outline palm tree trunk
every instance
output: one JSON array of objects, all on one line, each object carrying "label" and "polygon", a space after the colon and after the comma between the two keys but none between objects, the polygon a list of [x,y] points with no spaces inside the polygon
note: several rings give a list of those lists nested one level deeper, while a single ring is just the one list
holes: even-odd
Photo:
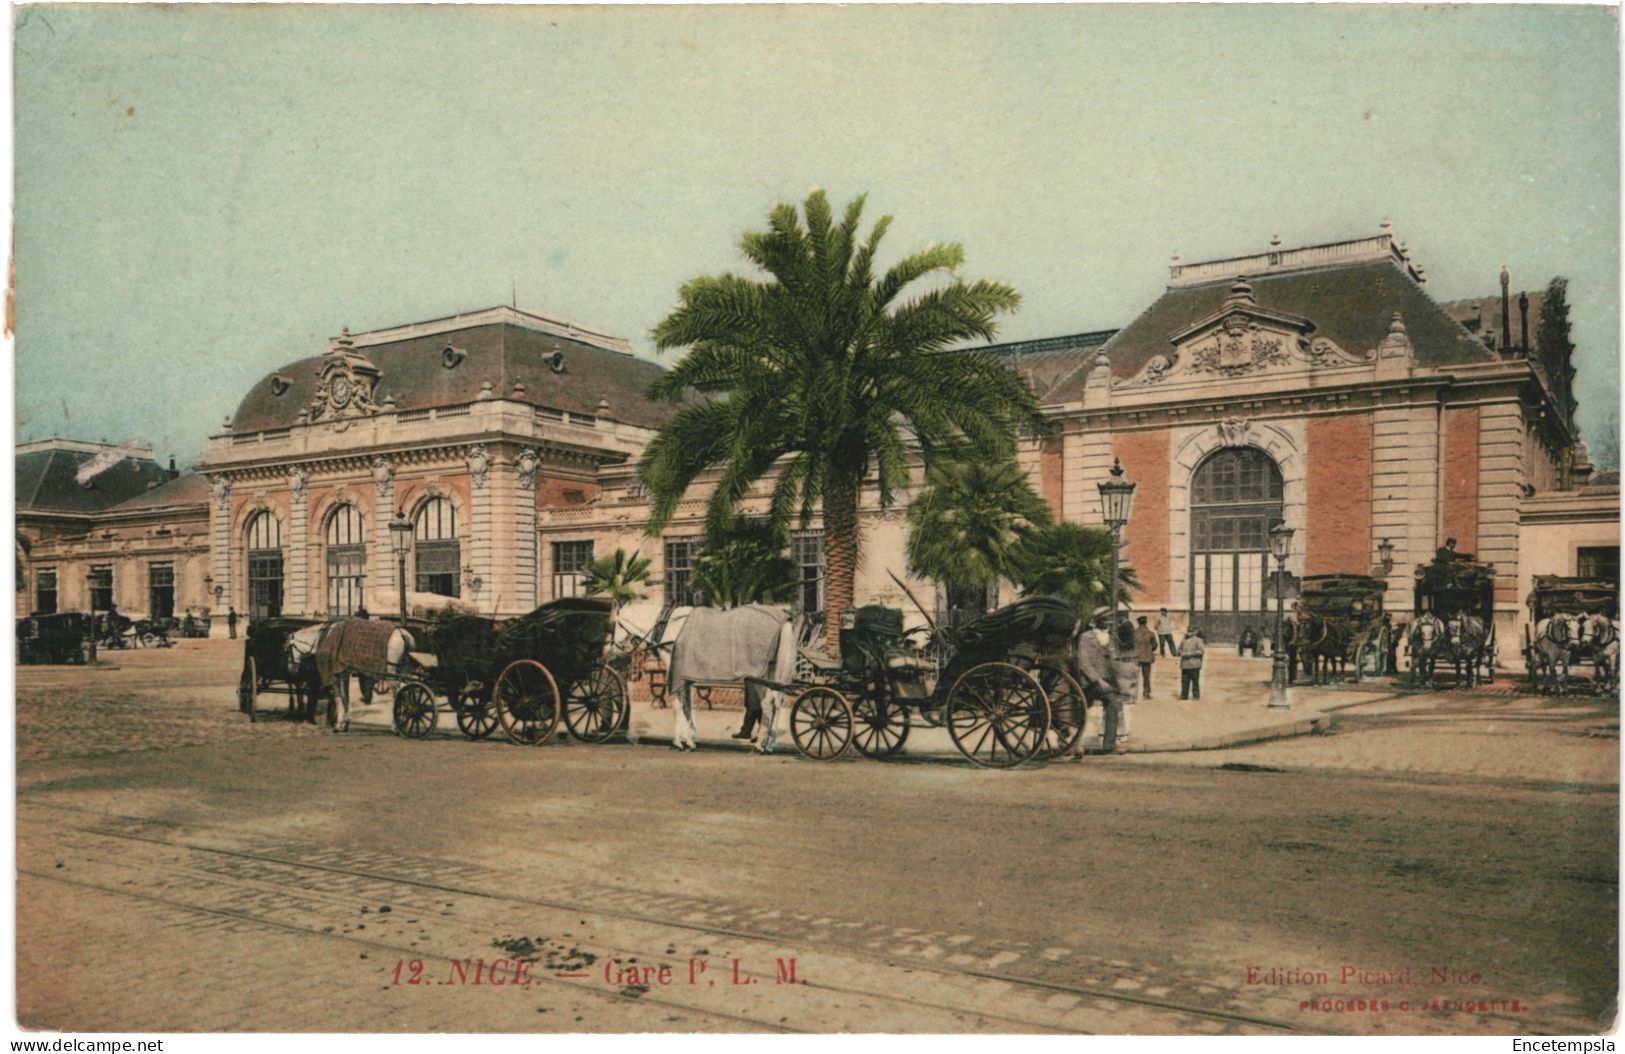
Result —
[{"label": "palm tree trunk", "polygon": [[825,490],[824,521],[826,554],[825,649],[831,656],[840,657],[839,636],[841,615],[853,607],[858,548],[858,486],[838,484]]}]

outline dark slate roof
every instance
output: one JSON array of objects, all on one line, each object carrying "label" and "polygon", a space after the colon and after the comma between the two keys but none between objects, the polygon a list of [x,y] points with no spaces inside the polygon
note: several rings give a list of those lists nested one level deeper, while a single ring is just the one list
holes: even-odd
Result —
[{"label": "dark slate roof", "polygon": [[[506,322],[494,322],[386,343],[362,345],[355,348],[381,371],[374,397],[376,403],[393,394],[399,412],[474,402],[479,396],[483,382],[490,381],[494,397],[513,399],[513,386],[521,381],[527,389],[521,401],[574,413],[595,414],[601,398],[609,400],[608,419],[655,429],[675,415],[676,405],[648,401],[644,392],[665,370],[656,363]],[[246,394],[232,421],[235,432],[250,432],[291,426],[315,395],[324,354],[299,360],[262,379]],[[449,345],[467,353],[454,369],[443,366],[442,350]],[[555,352],[564,354],[564,371],[555,373],[545,360]],[[292,382],[280,396],[274,393],[272,379],[279,374]]]},{"label": "dark slate roof", "polygon": [[[1439,303],[1440,308],[1477,336],[1487,331],[1494,334],[1498,347],[1502,345],[1501,298],[1498,292],[1490,296]],[[1528,323],[1530,346],[1535,344],[1545,286],[1528,292]],[[1518,301],[1519,291],[1512,291],[1509,296],[1510,345],[1519,346],[1521,339],[1520,309]]]},{"label": "dark slate roof", "polygon": [[[1394,311],[1401,314],[1420,365],[1431,366],[1499,360],[1391,263],[1374,261],[1248,278],[1260,308],[1306,317],[1315,323],[1315,336],[1325,336],[1351,352],[1371,352],[1388,332]],[[1229,277],[1209,283],[1168,289],[1147,310],[1103,345],[1116,377],[1126,379],[1137,375],[1152,356],[1169,352],[1172,335],[1221,308],[1235,281]],[[1084,376],[1078,372],[1051,395],[1052,401],[1071,401],[1081,398]]]},{"label": "dark slate roof", "polygon": [[79,467],[97,454],[88,451],[57,449],[22,452],[15,457],[16,507],[19,512],[54,513],[97,513],[146,492],[150,483],[161,483],[169,477],[167,471],[151,458],[126,457],[82,484],[75,478]]},{"label": "dark slate roof", "polygon": [[178,506],[206,506],[212,489],[207,478],[197,473],[186,473],[126,500],[113,507],[110,511],[116,513],[137,512],[149,509]]},{"label": "dark slate roof", "polygon": [[1090,332],[985,346],[968,350],[981,350],[1001,357],[1014,369],[1028,379],[1041,404],[1050,400],[1045,397],[1087,364],[1094,351],[1106,343],[1118,331],[1114,330],[1099,330]]}]

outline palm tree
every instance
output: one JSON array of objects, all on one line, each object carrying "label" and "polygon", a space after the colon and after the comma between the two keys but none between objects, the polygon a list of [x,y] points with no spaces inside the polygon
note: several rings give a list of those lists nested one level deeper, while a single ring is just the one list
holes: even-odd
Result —
[{"label": "palm tree", "polygon": [[926,474],[926,486],[912,501],[907,512],[910,530],[906,550],[911,573],[957,587],[985,587],[1001,579],[1015,579],[1019,570],[1017,561],[1023,542],[1052,522],[1049,506],[1035,491],[1026,473],[1011,458],[998,461],[978,459],[962,462],[938,462]]},{"label": "palm tree", "polygon": [[[1110,530],[1064,522],[1049,525],[1025,538],[1014,555],[1015,570],[1012,577],[1022,589],[1024,595],[1054,595],[1070,601],[1085,619],[1098,606],[1109,604],[1113,539]],[[1140,587],[1132,567],[1119,565],[1119,603],[1126,606],[1131,598],[1130,589]]]},{"label": "palm tree", "polygon": [[[804,527],[822,504],[827,570],[826,627],[829,641],[838,640],[840,614],[852,606],[862,487],[873,476],[883,508],[909,483],[910,440],[927,460],[973,448],[994,453],[1013,450],[1018,429],[1048,430],[1033,394],[1017,374],[995,356],[975,351],[945,352],[967,341],[993,339],[995,314],[1017,308],[1019,295],[1003,283],[953,277],[965,255],[960,245],[935,245],[910,254],[877,279],[874,259],[892,217],[883,216],[859,242],[863,197],[854,199],[837,225],[823,191],[813,191],[804,204],[805,226],[794,205],[780,203],[769,214],[769,231],[746,233],[741,250],[768,277],[757,280],[728,274],[695,278],[680,288],[678,308],[653,330],[658,349],[689,349],[672,370],[651,386],[650,397],[682,402],[694,392],[706,398],[685,406],[647,447],[639,472],[654,499],[648,533],[658,535],[693,482],[712,467],[721,472],[708,511],[708,531],[724,524],[753,484],[774,473],[769,517],[784,525],[798,512]],[[904,288],[927,276],[939,278],[937,286],[900,301]]]},{"label": "palm tree", "polygon": [[584,593],[589,596],[604,595],[612,601],[611,624],[615,622],[619,608],[640,599],[643,594],[640,587],[649,585],[651,560],[643,557],[637,552],[629,554],[623,549],[617,549],[613,554],[596,559],[592,564],[583,585]]},{"label": "palm tree", "polygon": [[797,582],[796,565],[783,554],[788,541],[784,529],[764,520],[741,517],[730,525],[724,534],[709,536],[704,547],[694,560],[693,575],[707,605],[726,609],[753,603],[783,603],[793,598]]}]

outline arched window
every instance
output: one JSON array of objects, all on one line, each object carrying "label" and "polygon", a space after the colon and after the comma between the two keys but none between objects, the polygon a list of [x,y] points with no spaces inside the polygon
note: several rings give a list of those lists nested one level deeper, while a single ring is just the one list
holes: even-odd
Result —
[{"label": "arched window", "polygon": [[327,579],[327,609],[330,617],[350,615],[365,607],[366,547],[362,515],[355,505],[346,503],[337,507],[328,518],[325,534]]},{"label": "arched window", "polygon": [[272,512],[263,509],[253,515],[246,527],[246,560],[248,595],[248,614],[251,619],[276,617],[280,615],[283,596],[283,559],[280,522]]},{"label": "arched window", "polygon": [[1269,529],[1283,518],[1283,483],[1279,468],[1265,452],[1251,447],[1229,447],[1212,454],[1196,468],[1191,485],[1191,621],[1209,640],[1235,641],[1245,627],[1263,628],[1268,616],[1264,594],[1269,565]]},{"label": "arched window", "polygon": [[455,507],[448,499],[436,497],[426,501],[418,510],[414,518],[415,585],[416,591],[455,597],[460,595],[460,551],[458,518]]}]

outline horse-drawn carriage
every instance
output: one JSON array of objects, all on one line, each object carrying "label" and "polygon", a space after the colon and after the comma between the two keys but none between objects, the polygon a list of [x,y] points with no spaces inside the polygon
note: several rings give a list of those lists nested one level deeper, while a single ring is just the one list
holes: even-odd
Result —
[{"label": "horse-drawn carriage", "polygon": [[397,732],[410,738],[421,738],[433,730],[437,717],[436,696],[444,699],[455,715],[460,729],[471,739],[487,738],[499,725],[513,742],[530,745],[544,743],[553,735],[562,719],[572,736],[587,742],[605,742],[623,729],[628,712],[626,684],[608,661],[612,605],[610,600],[590,597],[554,600],[517,619],[501,623],[478,615],[447,614],[426,623],[419,634],[429,651],[412,653],[413,678],[395,692],[394,721]]},{"label": "horse-drawn carriage", "polygon": [[1345,573],[1307,576],[1302,580],[1298,612],[1286,646],[1295,646],[1308,675],[1316,683],[1325,683],[1333,672],[1341,674],[1352,662],[1355,681],[1384,674],[1393,630],[1384,607],[1385,580],[1371,576]]},{"label": "horse-drawn carriage", "polygon": [[1078,618],[1071,604],[1052,597],[1027,598],[953,628],[943,666],[905,643],[900,610],[877,606],[863,607],[842,617],[840,664],[825,683],[802,690],[790,705],[790,734],[803,755],[819,760],[839,759],[854,744],[867,756],[884,759],[900,751],[916,718],[929,726],[945,726],[961,755],[981,767],[1010,768],[1037,756],[1054,756],[1071,750],[1083,733],[1087,712],[1083,689],[1065,668]]},{"label": "horse-drawn carriage", "polygon": [[1409,630],[1408,653],[1412,682],[1433,686],[1436,667],[1441,658],[1454,666],[1456,687],[1469,687],[1494,681],[1497,647],[1493,607],[1495,566],[1474,561],[1468,554],[1441,554],[1432,563],[1418,565],[1415,574],[1415,597],[1414,620]]},{"label": "horse-drawn carriage", "polygon": [[1603,579],[1551,576],[1535,576],[1534,587],[1527,600],[1530,618],[1524,629],[1523,650],[1531,686],[1538,687],[1544,670],[1548,689],[1562,694],[1575,664],[1590,664],[1593,690],[1612,690],[1618,683],[1618,583]]},{"label": "horse-drawn carriage", "polygon": [[309,681],[309,671],[302,668],[302,655],[290,654],[289,642],[295,633],[319,625],[312,620],[287,617],[255,619],[247,625],[244,643],[244,659],[238,685],[238,703],[240,711],[256,722],[263,713],[262,697],[272,695],[286,697],[288,713],[313,721],[316,696]]},{"label": "horse-drawn carriage", "polygon": [[88,657],[88,646],[93,636],[92,622],[89,616],[79,612],[61,612],[50,614],[28,616],[17,620],[18,663],[23,664],[84,664]]}]

